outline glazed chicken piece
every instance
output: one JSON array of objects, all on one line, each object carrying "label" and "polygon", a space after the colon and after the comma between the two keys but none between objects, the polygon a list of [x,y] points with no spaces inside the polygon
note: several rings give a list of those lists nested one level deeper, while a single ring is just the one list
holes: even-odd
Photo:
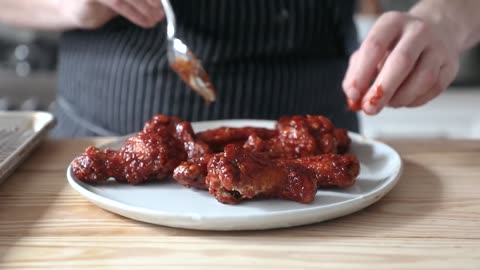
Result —
[{"label": "glazed chicken piece", "polygon": [[216,154],[211,158],[208,167],[208,174],[206,178],[206,183],[208,187],[209,193],[213,194],[219,202],[230,204],[238,204],[241,200],[256,198],[277,198],[296,201],[303,203],[308,203],[314,200],[317,189],[316,181],[308,170],[301,165],[296,163],[279,163],[278,161],[270,159],[263,153],[253,153],[248,151],[237,145],[230,144],[225,147],[224,152]]},{"label": "glazed chicken piece", "polygon": [[[344,153],[348,151],[351,143],[346,130],[335,128],[331,122],[325,117],[319,116],[308,115],[302,116],[283,117],[278,120],[275,130],[251,127],[241,128],[235,128],[223,127],[202,132],[197,135],[199,139],[207,143],[216,152],[222,152],[225,144],[233,144],[242,145],[246,149],[253,152],[267,153],[270,158],[295,158],[312,156],[327,153]],[[173,177],[184,186],[202,189],[206,189],[205,178],[207,174],[207,164],[208,160],[211,156],[210,155],[200,158],[190,159],[182,163],[175,169]]]},{"label": "glazed chicken piece", "polygon": [[291,200],[303,203],[308,203],[313,201],[318,187],[348,187],[353,185],[360,169],[358,160],[352,155],[327,154],[318,156],[294,159],[269,159],[265,153],[253,153],[237,145],[227,145],[222,153],[216,154],[209,162],[206,180],[209,192],[215,196],[219,202],[230,204],[236,204],[245,199],[259,198],[277,198]]},{"label": "glazed chicken piece", "polygon": [[331,121],[326,117],[319,115],[311,115],[303,116],[298,115],[294,116],[287,116],[279,118],[277,122],[274,130],[263,128],[249,127],[241,128],[223,127],[202,132],[197,134],[198,139],[208,144],[214,152],[221,152],[227,144],[233,144],[244,145],[247,149],[258,152],[270,152],[272,157],[295,158],[328,153],[337,153],[342,154],[348,151],[350,146],[351,141],[345,129],[335,128]]},{"label": "glazed chicken piece", "polygon": [[[292,158],[307,157],[321,154],[332,153],[342,154],[348,151],[351,142],[345,129],[337,129],[326,117],[319,115],[311,115],[303,116],[295,115],[297,116],[282,117],[277,121],[276,128],[278,131],[278,135],[263,143],[259,143],[258,137],[253,140],[248,140],[244,147],[253,151],[268,152],[271,157]],[[257,142],[253,145],[251,141]]]},{"label": "glazed chicken piece", "polygon": [[206,143],[216,152],[221,152],[227,144],[237,144],[241,145],[253,134],[265,140],[269,139],[277,135],[278,132],[275,130],[265,128],[249,127],[236,128],[232,127],[222,127],[218,128],[204,131],[197,134],[198,138],[202,141]]},{"label": "glazed chicken piece", "polygon": [[173,177],[175,180],[184,186],[189,188],[191,187],[206,190],[205,178],[208,172],[207,167],[208,163],[214,152],[222,152],[226,144],[237,144],[242,145],[250,135],[254,134],[264,139],[268,139],[274,136],[277,132],[274,130],[264,128],[248,127],[241,128],[223,127],[209,130],[196,134],[197,143],[206,145],[212,151],[210,152],[204,151],[204,153],[195,155],[194,157],[189,156],[188,160],[183,162],[174,170]]},{"label": "glazed chicken piece", "polygon": [[170,134],[178,140],[183,143],[185,151],[187,152],[188,158],[193,158],[202,156],[205,154],[213,153],[212,152],[209,145],[197,137],[193,131],[192,127],[190,123],[182,120],[177,117],[168,117],[164,115],[157,115],[145,123],[143,131],[149,133],[154,132],[158,132],[165,129]]},{"label": "glazed chicken piece", "polygon": [[[207,165],[214,152],[210,146],[218,147],[229,142],[243,144],[245,149],[255,152],[265,153],[263,157],[278,158],[291,158],[307,156],[330,151],[347,152],[350,142],[345,130],[335,129],[327,119],[320,116],[297,116],[279,119],[276,130],[260,128],[222,128],[208,131],[195,135],[190,124],[176,117],[167,117],[163,115],[157,115],[146,123],[143,130],[127,140],[119,151],[108,150],[102,151],[94,147],[89,147],[84,154],[72,161],[72,169],[78,179],[88,182],[99,182],[104,181],[111,177],[119,181],[137,184],[150,180],[159,180],[172,175],[181,185],[202,189],[208,189],[205,179],[208,172]],[[323,177],[318,186],[342,186],[342,185],[321,184],[338,181]],[[352,179],[346,177],[343,186],[348,186]],[[298,166],[293,162],[283,166]],[[315,162],[311,161],[310,167],[315,166]],[[341,164],[342,160],[337,160],[335,164]],[[330,175],[327,170],[325,175]]]},{"label": "glazed chicken piece", "polygon": [[339,128],[335,128],[333,134],[334,137],[336,142],[337,153],[339,154],[343,154],[348,153],[349,149],[350,151],[351,140],[346,129]]},{"label": "glazed chicken piece", "polygon": [[221,152],[226,144],[233,144],[244,145],[245,148],[256,152],[269,152],[271,157],[296,158],[328,153],[337,153],[341,154],[346,153],[349,149],[351,141],[345,129],[335,128],[333,124],[326,117],[319,115],[309,115],[305,116],[295,115],[297,116],[280,117],[277,122],[274,130],[270,129],[253,127],[237,128],[223,127],[202,132],[197,135],[198,139],[207,143],[214,152]]},{"label": "glazed chicken piece", "polygon": [[206,190],[208,189],[205,181],[208,171],[207,167],[209,161],[214,154],[206,154],[199,157],[195,157],[182,162],[181,164],[176,167],[173,173],[173,178],[179,183],[188,188],[193,188]]},{"label": "glazed chicken piece", "polygon": [[360,170],[360,165],[358,159],[352,154],[341,155],[335,154],[325,154],[316,156],[300,158],[296,159],[278,160],[279,164],[289,164],[293,163],[298,164],[309,170],[316,181],[318,188],[333,188],[331,187],[346,188],[352,186],[359,174]]},{"label": "glazed chicken piece", "polygon": [[173,170],[183,161],[210,153],[211,151],[207,144],[197,140],[190,124],[175,117],[167,117],[163,115],[157,115],[146,123],[143,130],[127,140],[123,145],[119,151],[106,150],[102,151],[93,147],[88,147],[84,154],[76,158],[72,163],[73,174],[80,180],[88,182],[97,182],[104,181],[111,177],[119,181],[125,181],[131,184],[138,184],[150,180],[159,180],[172,175]]},{"label": "glazed chicken piece", "polygon": [[187,156],[186,152],[182,143],[165,130],[157,132],[152,132],[148,133],[143,131],[128,139],[123,145],[119,151],[106,150],[102,151],[92,146],[86,149],[85,153],[75,159],[72,163],[73,174],[80,180],[87,182],[99,182],[104,181],[111,177],[121,182],[125,181],[131,184],[138,184],[150,180],[160,180],[170,175],[175,168],[181,161],[186,160]]},{"label": "glazed chicken piece", "polygon": [[[107,155],[107,151],[104,152],[97,148],[92,146],[89,146],[82,155],[77,157],[72,161],[71,165],[73,173],[79,180],[92,183],[105,181],[114,174],[116,173],[107,161],[111,159],[111,155]],[[113,167],[118,168],[118,166],[116,165]],[[115,151],[114,155],[118,154]]]}]

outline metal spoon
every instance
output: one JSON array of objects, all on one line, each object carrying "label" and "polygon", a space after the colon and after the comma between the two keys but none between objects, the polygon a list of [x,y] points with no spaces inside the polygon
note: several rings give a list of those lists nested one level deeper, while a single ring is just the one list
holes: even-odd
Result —
[{"label": "metal spoon", "polygon": [[216,95],[212,84],[207,74],[197,58],[189,48],[179,39],[175,37],[176,31],[176,18],[169,0],[161,0],[166,17],[167,25],[167,55],[170,66],[184,81],[190,87],[204,98],[207,103],[215,101]]}]

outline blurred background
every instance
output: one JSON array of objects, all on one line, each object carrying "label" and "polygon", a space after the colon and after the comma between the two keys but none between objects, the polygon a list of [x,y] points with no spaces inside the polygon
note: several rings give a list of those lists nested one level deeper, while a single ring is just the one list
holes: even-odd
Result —
[{"label": "blurred background", "polygon": [[[427,105],[417,109],[384,110],[379,116],[369,117],[361,114],[362,133],[370,137],[439,137],[462,138],[480,138],[480,111],[477,104],[480,104],[480,45],[462,55],[461,66],[458,76],[450,88],[444,94]],[[54,105],[56,86],[57,42],[59,37],[59,33],[53,33],[22,31],[0,24],[0,111],[9,110],[38,110],[51,111]],[[360,40],[364,38],[380,13],[384,11],[397,10],[407,11],[416,1],[358,0],[357,13],[355,18]]]}]

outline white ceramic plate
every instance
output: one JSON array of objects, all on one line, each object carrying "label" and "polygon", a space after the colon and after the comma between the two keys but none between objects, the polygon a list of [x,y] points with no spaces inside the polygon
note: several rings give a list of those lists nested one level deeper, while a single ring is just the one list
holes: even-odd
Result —
[{"label": "white ceramic plate", "polygon": [[[93,203],[105,209],[126,217],[145,222],[174,227],[205,230],[255,230],[288,227],[319,222],[349,214],[360,210],[377,201],[393,188],[398,180],[402,169],[401,158],[395,150],[382,143],[367,139],[357,134],[349,133],[353,141],[351,151],[356,154],[361,164],[361,172],[354,187],[346,189],[319,190],[313,203],[309,204],[302,204],[290,201],[274,200],[263,200],[245,201],[238,205],[227,205],[217,202],[215,198],[205,191],[185,188],[171,180],[163,182],[132,186],[111,181],[101,185],[94,185],[83,183],[73,176],[70,166],[67,171],[68,180],[71,186],[87,199]],[[240,127],[245,126],[254,126],[272,128],[275,122],[270,121],[248,120],[227,120],[192,123],[194,130],[199,131],[224,126]],[[103,146],[118,150],[125,138]]]}]

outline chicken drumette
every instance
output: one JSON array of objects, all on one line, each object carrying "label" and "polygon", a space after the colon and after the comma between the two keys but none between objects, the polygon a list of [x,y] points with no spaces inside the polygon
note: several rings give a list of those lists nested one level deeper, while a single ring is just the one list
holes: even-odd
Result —
[{"label": "chicken drumette", "polygon": [[102,151],[94,147],[88,147],[84,154],[76,158],[72,163],[72,169],[75,176],[79,179],[86,182],[97,182],[104,181],[111,177],[121,182],[126,181],[131,184],[138,184],[150,180],[159,180],[169,176],[176,166],[187,157],[183,144],[164,130],[160,132],[150,133],[143,131],[128,139],[123,145],[119,151],[106,150]]},{"label": "chicken drumette", "polygon": [[337,153],[342,154],[348,151],[351,142],[345,129],[337,129],[325,116],[316,115],[298,116],[282,117],[278,120],[276,125],[277,135],[267,139],[262,138],[256,134],[251,134],[244,144],[244,148],[256,152],[267,152],[271,158],[298,158],[330,153]]},{"label": "chicken drumette", "polygon": [[314,198],[318,187],[347,187],[352,185],[359,173],[359,162],[353,155],[346,155],[328,154],[320,156],[294,159],[271,159],[264,153],[257,153],[251,152],[237,145],[226,145],[223,153],[218,153],[211,158],[208,167],[208,173],[206,180],[209,192],[215,196],[221,203],[236,204],[242,200],[260,197],[285,199],[305,203],[311,202]]},{"label": "chicken drumette", "polygon": [[254,134],[260,138],[264,140],[270,139],[278,134],[277,130],[255,127],[243,127],[239,128],[231,127],[219,127],[221,128],[216,128],[197,133],[198,139],[206,143],[216,152],[221,152],[227,144],[236,144],[243,145],[250,136]]},{"label": "chicken drumette", "polygon": [[163,115],[157,115],[146,123],[143,130],[132,137],[126,140],[119,151],[106,150],[102,151],[94,147],[88,147],[84,154],[76,158],[72,163],[72,169],[75,176],[82,181],[91,182],[99,182],[104,181],[111,177],[119,181],[125,181],[132,184],[138,184],[150,180],[159,180],[172,175],[173,170],[183,161],[188,158],[192,158],[210,153],[210,150],[207,144],[197,141],[190,124],[175,117],[167,117]]},{"label": "chicken drumette", "polygon": [[94,147],[87,148],[84,154],[76,158],[72,163],[73,174],[79,179],[88,182],[100,182],[112,178],[122,182],[137,184],[150,180],[159,180],[172,175],[180,183],[185,186],[209,190],[220,202],[234,204],[246,199],[261,197],[281,198],[306,203],[311,202],[314,198],[318,187],[347,187],[352,186],[359,172],[359,164],[355,156],[346,154],[351,143],[346,130],[335,128],[329,120],[322,116],[296,116],[280,118],[274,130],[261,128],[220,128],[195,135],[190,124],[175,117],[167,117],[159,114],[146,123],[143,130],[127,140],[118,151],[108,150],[102,151]]},{"label": "chicken drumette", "polygon": [[[321,116],[308,115],[306,116],[299,116],[283,117],[278,120],[275,130],[251,127],[239,128],[230,128],[224,127],[199,133],[198,138],[207,143],[218,152],[223,151],[223,147],[218,151],[219,147],[229,144],[243,145],[244,148],[252,152],[262,153],[266,153],[269,158],[279,158],[288,159],[306,157],[331,153],[338,153],[342,154],[348,151],[351,143],[346,130],[337,128],[325,117]],[[184,186],[202,189],[206,189],[205,180],[207,173],[207,163],[212,155],[206,155],[201,157],[190,159],[180,164],[174,171],[174,178]]]},{"label": "chicken drumette", "polygon": [[[202,143],[208,145],[213,152],[221,152],[227,144],[236,144],[243,145],[248,138],[253,134],[263,139],[267,139],[271,138],[277,134],[278,131],[264,128],[248,127],[239,128],[222,127],[214,129],[208,130],[197,134],[197,141],[200,145]],[[210,159],[213,155],[212,152],[196,155],[183,162],[174,170],[173,177],[175,180],[186,187],[191,187],[206,190],[205,178],[207,174],[207,165]]]}]

